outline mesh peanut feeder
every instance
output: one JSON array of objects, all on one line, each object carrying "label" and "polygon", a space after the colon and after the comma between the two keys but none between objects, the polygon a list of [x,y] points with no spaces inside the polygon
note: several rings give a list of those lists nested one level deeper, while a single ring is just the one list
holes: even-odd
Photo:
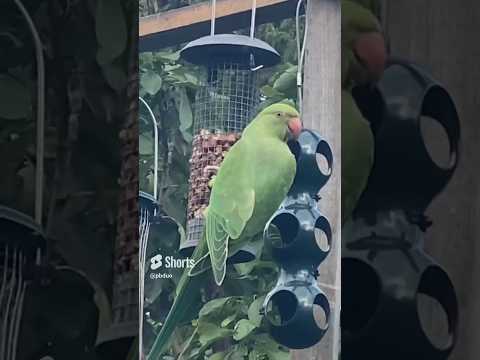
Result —
[{"label": "mesh peanut feeder", "polygon": [[139,348],[140,354],[143,354],[143,330],[144,308],[144,301],[145,269],[146,253],[152,218],[157,214],[158,206],[157,198],[158,196],[158,127],[156,119],[152,110],[146,101],[140,97],[139,100],[144,104],[148,111],[152,121],[154,136],[154,151],[153,196],[147,193],[141,191],[139,194],[139,209],[140,213],[139,224],[139,304]]},{"label": "mesh peanut feeder", "polygon": [[131,345],[131,339],[138,335],[139,323],[139,229],[141,222],[139,214],[141,210],[138,205],[143,199],[139,198],[138,159],[138,93],[134,84],[138,84],[136,65],[132,66],[129,80],[127,97],[129,105],[125,120],[124,131],[120,133],[122,166],[120,172],[120,186],[119,207],[114,255],[113,280],[111,315],[111,324],[100,330],[97,340],[97,348],[98,352],[113,351],[118,354],[126,353]]},{"label": "mesh peanut feeder", "polygon": [[45,247],[45,239],[38,225],[29,217],[8,207],[0,207],[0,358],[7,360],[14,359],[17,354],[17,348],[23,311],[24,300],[28,282],[32,275],[31,271],[40,258],[41,249]]},{"label": "mesh peanut feeder", "polygon": [[[211,35],[192,41],[181,50],[181,58],[191,63],[205,67],[205,72],[202,84],[196,95],[194,107],[194,133],[192,155],[190,162],[190,171],[187,218],[187,240],[180,245],[180,252],[185,256],[190,256],[201,238],[204,222],[203,213],[208,204],[212,180],[230,147],[239,139],[243,130],[254,116],[260,98],[256,80],[257,70],[272,66],[280,62],[280,56],[270,45],[253,37],[255,7],[252,11],[251,36],[227,34],[214,35],[215,19],[213,13]],[[251,251],[246,248],[237,255],[243,258],[251,259]]]},{"label": "mesh peanut feeder", "polygon": [[37,77],[36,136],[35,198],[34,205],[35,211],[34,220],[29,216],[7,207],[0,206],[0,359],[10,360],[17,358],[18,347],[22,317],[24,309],[24,300],[27,287],[32,274],[31,269],[36,265],[40,265],[42,250],[46,245],[46,240],[41,230],[42,225],[44,166],[44,151],[45,105],[45,76],[43,48],[38,31],[29,13],[20,0],[13,1],[27,24],[32,37],[35,48]]}]

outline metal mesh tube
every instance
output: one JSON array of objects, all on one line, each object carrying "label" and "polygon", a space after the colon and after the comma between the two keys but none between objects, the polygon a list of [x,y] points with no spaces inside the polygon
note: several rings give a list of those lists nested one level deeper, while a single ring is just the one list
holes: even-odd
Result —
[{"label": "metal mesh tube", "polygon": [[194,108],[194,134],[192,154],[190,161],[190,172],[188,202],[187,229],[187,242],[181,247],[191,251],[201,238],[203,227],[203,210],[207,207],[210,194],[210,182],[231,146],[240,138],[240,134],[252,119],[260,100],[259,92],[257,88],[256,73],[243,63],[223,61],[211,64],[208,69],[204,84],[197,92]]},{"label": "metal mesh tube", "polygon": [[194,130],[195,135],[199,134],[201,130],[207,130],[213,133],[238,133],[242,131],[252,118],[255,109],[259,102],[259,93],[256,87],[256,73],[245,67],[245,65],[229,62],[221,62],[210,66],[207,76],[206,83],[197,91],[194,109],[195,109]]},{"label": "metal mesh tube", "polygon": [[150,230],[151,222],[151,213],[148,208],[140,208],[139,233],[140,248],[139,259],[139,305],[139,346],[140,356],[143,357],[143,331],[144,309],[144,298],[146,255],[149,234]]},{"label": "metal mesh tube", "polygon": [[17,344],[18,336],[23,309],[23,302],[26,285],[23,275],[23,271],[25,260],[22,252],[19,248],[10,246],[6,244],[2,244],[0,250],[0,270],[0,332],[0,358],[7,360],[15,360],[17,351]]}]

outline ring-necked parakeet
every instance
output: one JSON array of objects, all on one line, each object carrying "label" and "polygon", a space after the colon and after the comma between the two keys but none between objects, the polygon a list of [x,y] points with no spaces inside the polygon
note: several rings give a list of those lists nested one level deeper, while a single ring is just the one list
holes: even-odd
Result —
[{"label": "ring-necked parakeet", "polygon": [[[225,278],[227,258],[247,242],[253,239],[263,232],[266,223],[283,201],[293,182],[296,170],[296,161],[286,142],[289,136],[298,137],[302,128],[298,112],[291,106],[284,104],[274,104],[264,109],[244,130],[241,138],[227,153],[220,167],[213,183],[209,204],[205,214],[205,226],[202,240],[194,251],[193,258],[197,264],[209,258],[215,281],[220,286]],[[192,303],[201,281],[198,277],[191,277],[188,269],[183,275],[177,287],[177,296],[164,324],[149,354],[149,359],[156,360],[164,351],[169,339],[183,314]]]},{"label": "ring-necked parakeet", "polygon": [[351,1],[343,0],[342,5],[342,151],[342,224],[350,217],[355,208],[358,201],[366,186],[373,163],[374,153],[374,140],[370,125],[363,117],[352,96],[351,91],[354,86],[372,84],[381,78],[384,70],[387,56],[384,38],[381,33],[380,25],[374,14],[364,7]]}]

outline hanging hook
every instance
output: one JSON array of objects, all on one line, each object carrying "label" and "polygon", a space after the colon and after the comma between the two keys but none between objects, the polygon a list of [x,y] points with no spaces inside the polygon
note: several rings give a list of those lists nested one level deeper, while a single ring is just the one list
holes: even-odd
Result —
[{"label": "hanging hook", "polygon": [[300,38],[300,10],[302,3],[306,9],[306,0],[299,0],[297,4],[296,11],[296,30],[297,52],[298,59],[297,74],[297,85],[298,103],[300,112],[302,112],[303,102],[303,69],[306,44],[307,36],[307,26],[308,22],[305,21],[303,42],[301,45]]},{"label": "hanging hook", "polygon": [[215,35],[215,29],[216,11],[216,0],[212,0],[211,5],[212,3],[211,20],[211,36]]},{"label": "hanging hook", "polygon": [[29,27],[29,29],[33,38],[36,54],[37,70],[37,117],[36,152],[37,153],[36,160],[35,187],[35,221],[42,227],[43,193],[44,165],[44,156],[45,108],[45,70],[43,50],[43,46],[39,34],[33,21],[28,12],[20,0],[13,0],[25,19]]},{"label": "hanging hook", "polygon": [[139,99],[146,107],[150,115],[153,124],[154,134],[154,178],[153,176],[154,184],[154,193],[153,195],[156,201],[157,200],[158,192],[158,124],[156,120],[155,116],[152,110],[146,101],[141,97],[139,97]]},{"label": "hanging hook", "polygon": [[255,32],[256,12],[256,0],[253,0],[252,3],[251,21],[250,36],[253,40]]}]

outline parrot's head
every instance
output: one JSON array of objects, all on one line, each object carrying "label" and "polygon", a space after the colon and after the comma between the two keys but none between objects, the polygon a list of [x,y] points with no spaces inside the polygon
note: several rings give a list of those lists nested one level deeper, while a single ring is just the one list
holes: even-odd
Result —
[{"label": "parrot's head", "polygon": [[293,107],[287,104],[281,103],[277,103],[267,107],[260,113],[258,117],[267,130],[273,135],[284,141],[291,139],[297,139],[302,131],[302,125],[299,112]]},{"label": "parrot's head", "polygon": [[363,85],[376,82],[380,79],[384,71],[387,60],[387,51],[384,37],[381,32],[381,27],[375,15],[366,8],[359,4],[346,0],[342,2],[342,84],[349,83],[353,83],[357,85]]}]

